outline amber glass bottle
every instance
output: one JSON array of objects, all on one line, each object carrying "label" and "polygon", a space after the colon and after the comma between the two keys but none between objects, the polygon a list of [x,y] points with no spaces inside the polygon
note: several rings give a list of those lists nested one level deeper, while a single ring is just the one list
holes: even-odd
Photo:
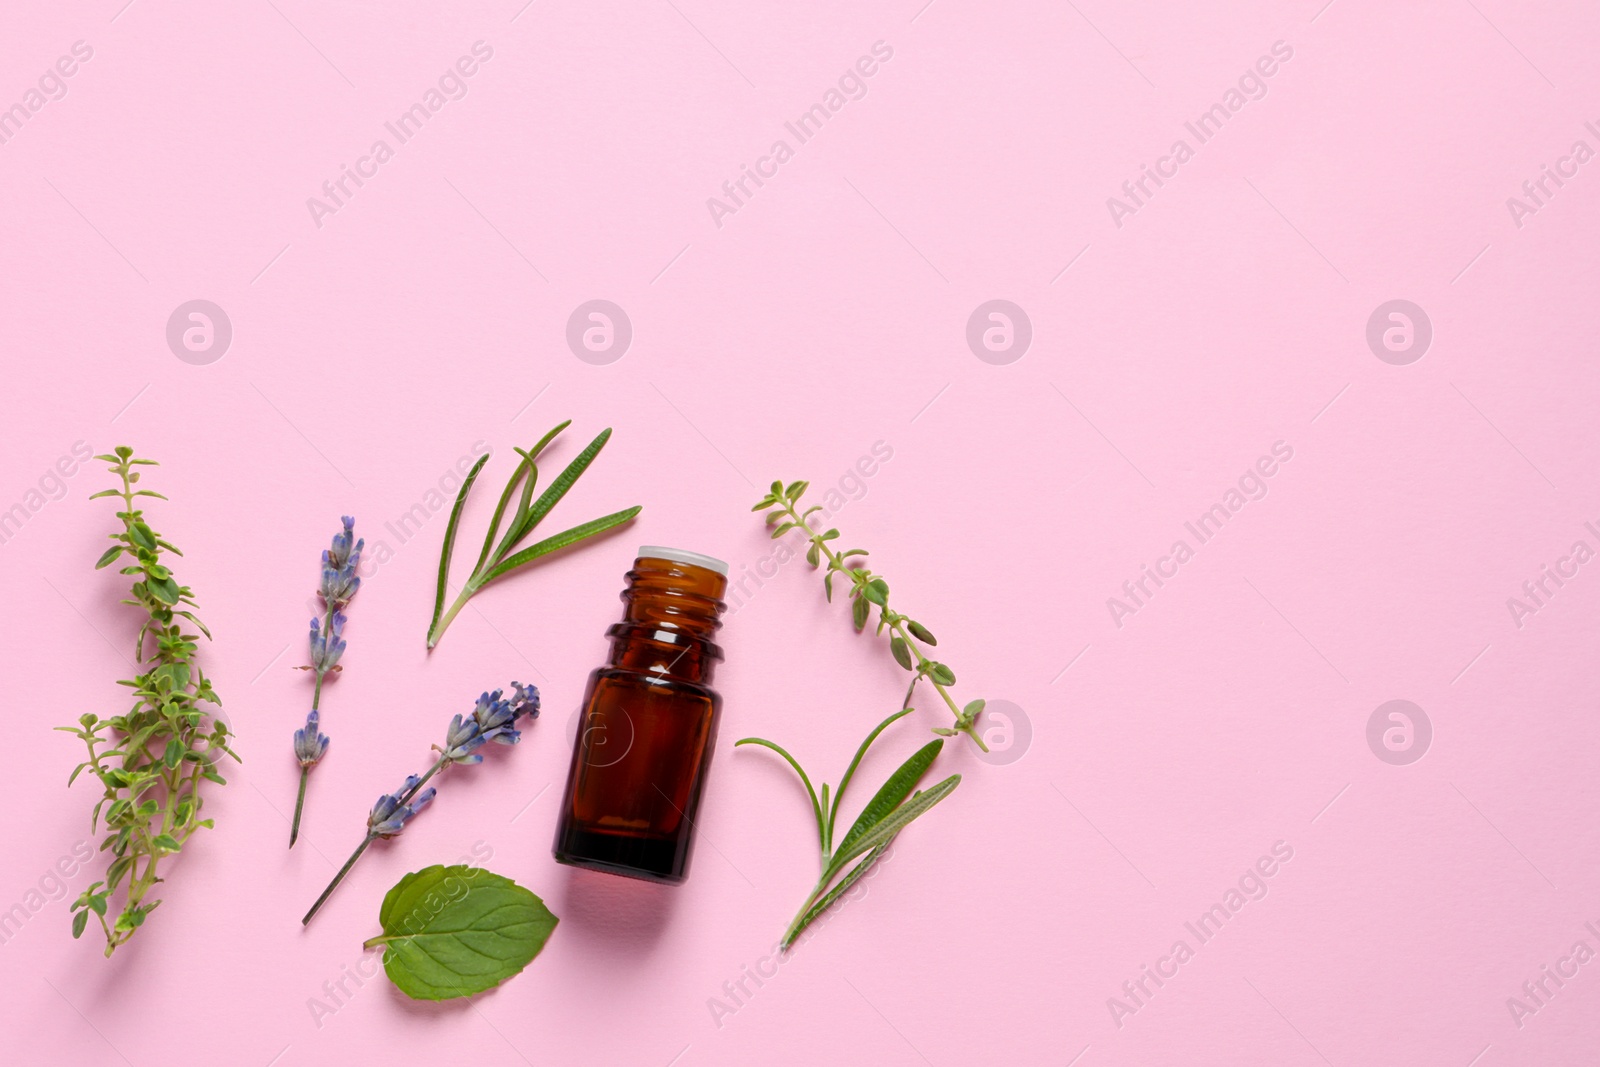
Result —
[{"label": "amber glass bottle", "polygon": [[640,549],[623,592],[624,619],[607,630],[612,645],[609,662],[592,673],[585,694],[553,851],[561,863],[669,884],[680,884],[687,876],[695,823],[715,743],[722,701],[709,684],[722,651],[712,640],[724,607],[727,564],[695,553],[649,546]]}]

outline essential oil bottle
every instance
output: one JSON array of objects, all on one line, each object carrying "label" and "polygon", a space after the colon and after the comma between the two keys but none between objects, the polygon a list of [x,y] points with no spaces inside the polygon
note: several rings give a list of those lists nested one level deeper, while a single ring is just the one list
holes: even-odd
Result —
[{"label": "essential oil bottle", "polygon": [[721,625],[728,565],[706,555],[645,545],[626,576],[623,620],[609,628],[610,660],[591,674],[583,703],[553,850],[558,862],[666,884],[679,884],[687,878],[695,826],[719,726],[721,699],[709,684],[722,652],[712,638]]}]

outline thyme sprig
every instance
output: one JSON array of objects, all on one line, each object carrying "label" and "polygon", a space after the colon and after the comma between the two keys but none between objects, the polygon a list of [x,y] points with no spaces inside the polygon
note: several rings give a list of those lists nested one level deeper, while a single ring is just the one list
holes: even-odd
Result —
[{"label": "thyme sprig", "polygon": [[799,503],[810,483],[803,480],[785,484],[774,480],[768,493],[750,510],[767,511],[766,524],[772,527],[771,537],[775,540],[796,529],[803,531],[810,543],[805,559],[814,569],[826,560],[825,593],[831,603],[834,577],[841,576],[849,583],[853,625],[858,634],[866,627],[873,605],[880,611],[876,633],[891,632],[890,651],[897,664],[913,674],[904,704],[909,706],[918,683],[926,677],[955,717],[955,727],[935,727],[933,732],[942,736],[967,735],[982,751],[989,751],[975,727],[986,701],[979,699],[960,707],[948,691],[957,678],[949,666],[928,656],[923,649],[937,646],[937,640],[926,626],[889,606],[889,584],[857,559],[869,555],[863,548],[837,551],[828,544],[841,536],[835,527],[820,532],[811,526],[810,517],[824,507],[816,504],[799,511]]},{"label": "thyme sprig", "polygon": [[[72,905],[72,936],[80,938],[93,914],[104,931],[106,956],[128,941],[161,901],[148,896],[163,879],[157,874],[163,860],[178,853],[193,834],[214,824],[202,817],[201,779],[225,785],[215,766],[224,755],[239,760],[228,744],[229,728],[206,707],[220,705],[219,698],[195,661],[197,635],[185,632],[185,620],[210,639],[210,632],[189,608],[196,607],[191,588],[179,584],[162,560],[162,551],[183,555],[148,524],[135,498],[168,498],[141,487],[138,466],[156,465],[154,460],[135,458],[132,449],[119,445],[113,453],[99,456],[121,480],[121,487],[96,493],[91,498],[120,497],[123,531],[108,535],[114,543],[95,564],[99,570],[126,556],[130,562],[119,573],[134,577],[130,596],[120,602],[142,608],[149,615],[136,636],[135,662],[147,669],[119,683],[132,689],[136,699],[129,712],[103,719],[91,712],[81,715],[77,727],[56,727],[83,739],[89,755],[69,776],[69,786],[87,768],[99,779],[104,791],[93,812],[92,827],[103,821],[109,832],[99,846],[113,855],[104,880],[91,883]],[[107,915],[120,889],[123,907],[113,920]]]}]

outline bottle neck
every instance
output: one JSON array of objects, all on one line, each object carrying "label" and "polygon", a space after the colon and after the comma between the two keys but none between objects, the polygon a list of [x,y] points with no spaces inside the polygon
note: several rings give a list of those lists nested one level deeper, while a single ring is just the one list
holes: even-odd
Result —
[{"label": "bottle neck", "polygon": [[724,655],[712,638],[721,625],[727,578],[718,572],[695,564],[641,556],[627,574],[628,584],[620,596],[625,605],[623,619],[606,631],[612,642],[609,666],[695,684],[709,685],[717,661]]}]

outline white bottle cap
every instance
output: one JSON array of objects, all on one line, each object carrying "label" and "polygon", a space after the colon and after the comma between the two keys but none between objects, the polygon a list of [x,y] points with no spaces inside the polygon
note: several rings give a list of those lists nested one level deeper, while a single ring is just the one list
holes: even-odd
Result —
[{"label": "white bottle cap", "polygon": [[661,559],[699,566],[713,571],[724,576],[728,575],[728,565],[719,559],[694,552],[657,546],[641,546],[637,553],[638,557],[645,557]]}]

